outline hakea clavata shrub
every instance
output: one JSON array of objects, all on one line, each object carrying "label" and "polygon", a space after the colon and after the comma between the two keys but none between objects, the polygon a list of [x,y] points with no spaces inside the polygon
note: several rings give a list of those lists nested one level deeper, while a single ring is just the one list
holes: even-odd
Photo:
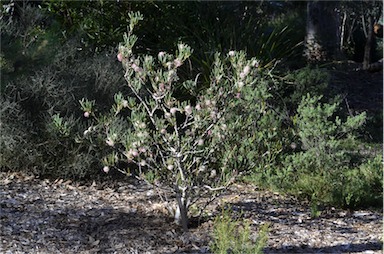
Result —
[{"label": "hakea clavata shrub", "polygon": [[[82,100],[81,104],[85,117],[93,117],[96,124],[87,130],[86,137],[91,137],[90,132],[101,132],[104,137],[104,145],[111,151],[103,160],[103,171],[108,172],[113,168],[126,172],[129,172],[117,167],[122,160],[127,165],[136,165],[138,176],[145,180],[148,174],[154,177],[153,185],[159,182],[170,186],[176,198],[176,206],[173,210],[175,221],[181,224],[187,231],[188,215],[188,208],[200,198],[205,192],[222,190],[232,182],[237,174],[237,170],[230,170],[220,167],[220,153],[227,138],[235,128],[231,124],[228,128],[228,116],[234,113],[230,111],[244,95],[245,88],[252,85],[258,72],[258,63],[256,59],[247,60],[244,53],[240,52],[230,51],[226,57],[216,54],[215,61],[212,71],[210,87],[204,94],[196,95],[196,102],[178,100],[174,96],[176,84],[180,83],[190,91],[194,91],[198,79],[179,81],[178,70],[190,56],[192,52],[190,47],[182,43],[178,44],[175,55],[165,52],[159,52],[156,57],[145,55],[140,57],[132,53],[137,37],[132,33],[134,27],[143,17],[138,13],[130,14],[131,20],[128,33],[124,35],[124,42],[119,45],[119,51],[117,58],[122,64],[125,71],[124,77],[131,92],[130,96],[125,96],[121,93],[115,94],[115,102],[108,116],[96,116],[94,108],[94,101]],[[168,197],[164,196],[165,201],[171,201]]]}]

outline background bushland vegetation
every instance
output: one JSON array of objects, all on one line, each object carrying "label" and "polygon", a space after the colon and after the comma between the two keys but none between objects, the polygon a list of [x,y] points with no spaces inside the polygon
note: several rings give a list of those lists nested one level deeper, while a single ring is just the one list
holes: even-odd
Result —
[{"label": "background bushland vegetation", "polygon": [[[226,106],[226,137],[221,144],[223,148],[210,153],[209,169],[218,172],[236,172],[237,180],[248,181],[264,188],[271,188],[310,200],[315,205],[322,204],[346,207],[382,206],[382,110],[351,113],[331,82],[331,69],[336,60],[344,63],[369,61],[373,64],[382,54],[382,35],[369,33],[374,25],[382,25],[382,3],[344,2],[338,5],[341,14],[337,20],[342,33],[340,44],[341,58],[309,61],[304,52],[310,45],[305,43],[307,32],[307,2],[186,2],[68,1],[10,1],[1,3],[1,50],[0,54],[1,84],[0,167],[4,170],[25,170],[41,176],[80,179],[104,179],[120,173],[112,170],[107,174],[103,171],[103,159],[111,155],[111,147],[105,144],[105,132],[84,137],[96,127],[95,118],[84,113],[79,102],[84,98],[93,105],[101,119],[109,115],[119,93],[128,98],[134,97],[124,78],[124,70],[116,56],[130,21],[129,11],[140,11],[144,18],[135,28],[137,39],[134,50],[136,54],[157,57],[160,52],[174,53],[181,41],[190,46],[193,51],[188,59],[178,70],[178,79],[171,95],[181,103],[196,103],[201,96],[210,96],[213,71],[220,67],[217,63],[217,52],[226,57],[229,52],[239,52],[239,62],[256,58],[258,73],[242,93],[232,93],[240,99]],[[220,84],[225,91],[235,85],[236,74],[226,72]],[[163,176],[148,170],[145,177],[152,182]],[[119,163],[119,169],[129,169],[130,174],[137,174],[137,170],[126,163]],[[117,124],[117,135],[123,135],[130,126]],[[190,79],[195,82],[193,88],[181,82]]]}]

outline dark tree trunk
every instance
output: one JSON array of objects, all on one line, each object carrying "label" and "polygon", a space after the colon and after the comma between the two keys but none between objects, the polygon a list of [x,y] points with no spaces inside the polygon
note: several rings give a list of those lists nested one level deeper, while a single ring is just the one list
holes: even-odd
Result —
[{"label": "dark tree trunk", "polygon": [[307,20],[306,45],[305,54],[309,62],[317,62],[333,60],[340,58],[340,31],[339,33],[340,21],[337,10],[338,2],[324,1],[311,1],[307,3]]},{"label": "dark tree trunk", "polygon": [[363,68],[364,70],[368,70],[372,61],[372,51],[374,44],[373,25],[373,19],[371,15],[369,15],[368,18],[368,26],[367,39],[365,45],[364,51]]}]

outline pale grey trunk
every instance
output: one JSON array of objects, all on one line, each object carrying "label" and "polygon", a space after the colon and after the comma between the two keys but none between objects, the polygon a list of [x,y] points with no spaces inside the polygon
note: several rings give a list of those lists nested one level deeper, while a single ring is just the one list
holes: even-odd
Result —
[{"label": "pale grey trunk", "polygon": [[346,29],[347,13],[348,12],[344,11],[343,16],[342,24],[341,26],[340,43],[340,51],[342,52],[344,49],[344,45]]},{"label": "pale grey trunk", "polygon": [[336,9],[338,4],[337,2],[319,1],[311,1],[307,3],[307,17],[306,48],[305,53],[307,60],[311,62],[327,61],[339,58],[340,56],[340,34],[339,30],[340,24],[339,15]]},{"label": "pale grey trunk", "polygon": [[174,219],[175,219],[175,223],[179,225],[182,225],[183,231],[186,232],[188,231],[188,211],[189,201],[188,196],[186,192],[186,189],[181,189],[177,187],[174,188],[177,188],[176,193],[177,206],[176,207]]}]

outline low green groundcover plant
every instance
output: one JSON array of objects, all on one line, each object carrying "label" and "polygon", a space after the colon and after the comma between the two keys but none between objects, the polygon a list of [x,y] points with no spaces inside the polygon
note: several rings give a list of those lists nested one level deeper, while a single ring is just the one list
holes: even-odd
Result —
[{"label": "low green groundcover plant", "polygon": [[210,246],[210,249],[213,253],[218,254],[234,253],[239,254],[258,254],[263,253],[263,249],[266,245],[268,237],[268,229],[269,225],[265,224],[261,226],[257,237],[255,241],[251,241],[251,232],[250,225],[249,221],[237,219],[233,219],[229,211],[224,209],[222,213],[215,218],[213,225],[213,240]]}]

